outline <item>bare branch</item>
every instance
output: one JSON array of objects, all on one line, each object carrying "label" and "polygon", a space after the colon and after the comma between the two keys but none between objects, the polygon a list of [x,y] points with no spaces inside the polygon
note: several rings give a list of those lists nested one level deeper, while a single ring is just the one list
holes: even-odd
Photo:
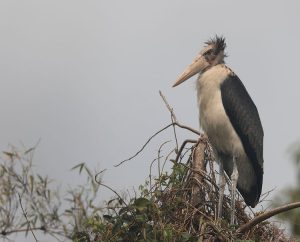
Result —
[{"label": "bare branch", "polygon": [[108,186],[102,183],[98,180],[97,179],[98,173],[97,175],[96,173],[95,178],[96,183],[100,185],[105,187],[114,193],[119,198],[121,202],[127,206],[128,206],[126,202],[124,200],[115,190]]},{"label": "bare branch", "polygon": [[266,198],[277,188],[275,187],[270,190],[262,194],[261,193],[261,197],[259,203],[260,203],[266,200]]},{"label": "bare branch", "polygon": [[178,150],[178,144],[177,137],[175,129],[175,126],[177,126],[183,129],[189,130],[190,131],[198,135],[200,135],[200,132],[188,126],[182,124],[178,122],[173,110],[167,101],[165,97],[160,90],[159,93],[165,104],[167,108],[171,114],[171,117],[172,123],[166,126],[158,131],[150,137],[142,147],[141,149],[137,151],[134,155],[126,159],[115,165],[113,166],[116,167],[117,167],[126,162],[134,158],[141,153],[144,149],[154,137],[163,131],[167,129],[172,126],[173,126],[175,139],[176,141],[176,146]]},{"label": "bare branch", "polygon": [[183,150],[187,143],[197,143],[197,140],[188,139],[184,141],[181,146],[179,150],[175,159],[176,164],[177,163]]},{"label": "bare branch", "polygon": [[238,228],[237,233],[243,233],[249,230],[256,225],[262,222],[271,217],[280,213],[285,212],[292,209],[299,208],[300,206],[300,202],[294,202],[296,203],[292,203],[281,206],[266,212],[259,215],[255,217],[247,223]]},{"label": "bare branch", "polygon": [[141,149],[136,152],[136,154],[135,154],[129,158],[126,159],[115,165],[114,166],[114,167],[118,167],[119,166],[125,162],[131,160],[141,153],[144,149],[154,137],[163,131],[174,125],[175,125],[181,128],[186,129],[198,135],[200,135],[200,132],[192,128],[181,124],[177,122],[175,122],[170,124],[169,124],[160,130],[158,131],[150,137],[142,147]]},{"label": "bare branch", "polygon": [[181,128],[186,129],[198,135],[200,135],[200,132],[197,130],[185,125],[183,125],[178,122],[174,122],[174,126],[175,125]]},{"label": "bare branch", "polygon": [[175,122],[176,124],[177,120],[176,116],[173,110],[167,101],[166,98],[160,90],[159,93],[165,104],[167,108],[171,114],[171,118],[172,117],[174,122]]},{"label": "bare branch", "polygon": [[160,90],[159,93],[163,100],[167,108],[171,114],[172,121],[173,125],[178,125],[176,126],[180,127],[184,129],[187,129],[194,133],[198,135],[200,135],[200,132],[187,126],[183,125],[179,123],[173,109],[169,104],[166,99],[166,98]]},{"label": "bare branch", "polygon": [[150,137],[142,147],[141,149],[136,152],[136,154],[135,154],[129,158],[122,161],[116,165],[114,165],[114,167],[118,167],[119,166],[125,162],[130,160],[134,158],[144,150],[144,149],[153,138],[160,133],[173,125],[174,124],[170,124],[166,126],[165,127],[158,131]]},{"label": "bare branch", "polygon": [[[161,91],[159,91],[159,93],[165,104],[171,115],[171,119],[172,123],[177,122],[177,119],[174,112],[174,109],[172,108],[171,107],[167,101],[166,97],[165,97]],[[175,139],[176,145],[176,153],[178,150],[178,146],[179,148],[178,141],[175,127],[173,124],[173,131]]]},{"label": "bare branch", "polygon": [[[10,234],[16,233],[27,232],[28,232],[28,229],[26,228],[24,229],[17,229],[6,231],[1,231],[1,235],[6,236]],[[35,227],[30,229],[33,231],[36,230],[45,231],[45,227]]]},{"label": "bare branch", "polygon": [[160,145],[158,152],[158,158],[157,156],[158,166],[158,177],[160,178],[162,173],[161,171],[160,162],[160,158],[164,156],[161,156],[160,154],[162,151],[163,146],[168,143],[172,141],[170,140],[168,141],[166,141]]}]

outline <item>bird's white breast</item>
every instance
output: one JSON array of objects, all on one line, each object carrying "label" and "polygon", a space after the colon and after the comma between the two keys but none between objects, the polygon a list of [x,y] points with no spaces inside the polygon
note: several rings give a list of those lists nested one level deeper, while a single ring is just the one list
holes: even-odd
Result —
[{"label": "bird's white breast", "polygon": [[226,113],[222,102],[221,91],[220,87],[222,83],[230,73],[230,69],[229,69],[224,65],[220,64],[213,67],[208,70],[199,76],[197,83],[197,91],[198,103],[200,111],[200,125],[207,134],[214,148],[219,152],[230,154],[234,154],[238,156],[245,154],[243,146],[228,117]]}]

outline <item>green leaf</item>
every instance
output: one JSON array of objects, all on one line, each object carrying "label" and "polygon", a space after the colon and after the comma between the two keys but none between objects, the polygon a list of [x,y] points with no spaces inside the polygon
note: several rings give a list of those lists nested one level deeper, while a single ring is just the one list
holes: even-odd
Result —
[{"label": "green leaf", "polygon": [[35,150],[35,147],[31,147],[33,148],[30,148],[24,152],[25,155],[29,153],[34,150]]},{"label": "green leaf", "polygon": [[90,178],[92,178],[93,180],[94,177],[89,169],[85,166],[84,167],[85,169]]},{"label": "green leaf", "polygon": [[90,240],[89,236],[87,232],[79,232],[75,233],[75,234],[72,239],[74,242],[90,242]]},{"label": "green leaf", "polygon": [[9,157],[11,159],[15,156],[17,155],[15,154],[10,152],[4,151],[2,152]]},{"label": "green leaf", "polygon": [[173,236],[172,235],[172,230],[171,230],[167,228],[163,230],[163,235],[164,239],[168,240],[167,241],[171,240]]},{"label": "green leaf", "polygon": [[185,242],[189,240],[191,236],[189,233],[185,232],[181,234],[181,239],[180,240],[181,242]]},{"label": "green leaf", "polygon": [[136,221],[139,222],[145,222],[146,221],[146,217],[143,215],[136,215],[135,218]]},{"label": "green leaf", "polygon": [[144,198],[139,198],[135,200],[134,203],[134,207],[140,211],[144,211],[143,210],[147,209],[147,208],[150,203],[150,201],[148,199]]}]

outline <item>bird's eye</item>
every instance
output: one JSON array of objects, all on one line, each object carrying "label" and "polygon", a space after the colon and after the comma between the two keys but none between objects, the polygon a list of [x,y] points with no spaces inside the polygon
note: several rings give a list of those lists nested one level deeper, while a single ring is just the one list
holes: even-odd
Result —
[{"label": "bird's eye", "polygon": [[209,50],[204,53],[204,55],[208,55],[212,54],[212,49]]}]

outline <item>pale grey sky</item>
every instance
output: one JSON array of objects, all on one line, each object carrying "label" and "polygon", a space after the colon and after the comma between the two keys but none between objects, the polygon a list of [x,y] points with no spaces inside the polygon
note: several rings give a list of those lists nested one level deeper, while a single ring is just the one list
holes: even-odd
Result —
[{"label": "pale grey sky", "polygon": [[[139,157],[118,168],[112,168],[114,164],[136,152],[149,136],[169,122],[169,115],[158,94],[158,90],[162,90],[175,110],[180,121],[198,129],[198,112],[193,79],[174,89],[171,85],[202,47],[204,41],[216,34],[225,35],[227,42],[227,63],[243,81],[259,110],[265,132],[265,170],[263,192],[275,187],[280,188],[294,181],[294,171],[286,149],[300,137],[299,89],[300,21],[300,1],[182,1],[178,0],[166,1],[115,0],[99,1],[54,0],[48,1],[29,0],[23,1],[0,1],[0,108],[1,112],[0,139],[0,150],[6,150],[9,143],[19,145],[21,140],[29,148],[41,138],[34,161],[37,171],[46,174],[64,184],[78,184],[77,174],[70,172],[70,168],[83,160],[92,168],[108,169],[104,176],[104,182],[119,190],[128,189],[143,182],[148,175],[150,162],[155,157],[159,144],[173,137],[171,131],[154,140]],[[110,195],[103,189],[104,198]],[[187,133],[185,137],[195,137]]]}]

